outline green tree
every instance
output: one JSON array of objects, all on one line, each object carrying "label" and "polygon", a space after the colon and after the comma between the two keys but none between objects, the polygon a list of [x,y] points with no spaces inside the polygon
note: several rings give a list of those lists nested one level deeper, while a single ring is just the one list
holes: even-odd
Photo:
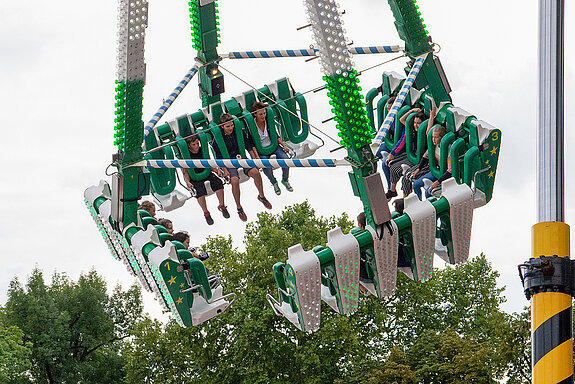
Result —
[{"label": "green tree", "polygon": [[31,343],[23,341],[24,334],[20,328],[13,326],[4,326],[3,320],[0,324],[0,383],[28,383],[29,379],[26,373],[31,367],[30,354],[31,356]]},{"label": "green tree", "polygon": [[[456,370],[458,377],[475,379],[484,374],[483,384],[502,378],[508,368],[507,362],[498,357],[498,342],[507,340],[502,329],[508,326],[508,318],[502,315],[499,306],[503,301],[502,290],[496,287],[497,274],[482,254],[464,265],[436,271],[434,278],[425,283],[415,283],[399,273],[397,294],[388,299],[364,298],[357,314],[347,317],[337,315],[324,304],[321,315],[322,326],[319,331],[309,335],[300,332],[286,320],[275,315],[265,299],[267,293],[277,293],[270,268],[276,262],[286,260],[288,247],[300,242],[306,250],[326,243],[326,232],[338,225],[347,232],[353,224],[346,215],[325,219],[318,217],[307,202],[286,208],[280,215],[259,214],[257,221],[248,225],[244,240],[245,252],[233,247],[231,239],[219,236],[208,239],[203,249],[212,251],[209,268],[221,277],[225,290],[237,292],[239,298],[227,312],[197,327],[184,329],[171,322],[165,326],[149,319],[139,322],[123,352],[127,362],[125,369],[127,383],[335,383],[414,383],[432,376],[432,367]],[[426,365],[417,365],[414,360],[418,350],[433,351],[441,365],[430,359]],[[446,360],[455,359],[447,365]]]},{"label": "green tree", "polygon": [[55,273],[52,278],[52,285],[46,285],[41,271],[35,268],[24,287],[15,279],[10,284],[5,311],[7,324],[19,327],[24,334],[23,340],[32,345],[30,358],[32,362],[30,373],[36,382],[61,383],[116,383],[122,381],[124,360],[118,353],[121,340],[126,338],[131,324],[135,324],[142,312],[141,295],[140,289],[134,285],[125,292],[118,285],[110,297],[107,293],[105,281],[94,271],[80,277],[78,282],[73,282],[64,274]]}]

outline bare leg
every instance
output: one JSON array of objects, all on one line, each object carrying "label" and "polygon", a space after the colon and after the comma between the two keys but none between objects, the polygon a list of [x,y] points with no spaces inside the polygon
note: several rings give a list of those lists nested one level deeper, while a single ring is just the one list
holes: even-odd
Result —
[{"label": "bare leg", "polygon": [[220,207],[222,205],[224,205],[225,207],[224,192],[223,187],[222,189],[216,191],[215,193],[218,199]]},{"label": "bare leg", "polygon": [[260,172],[257,169],[253,168],[248,172],[248,176],[252,178],[259,193],[260,198],[261,197],[265,197],[263,189],[263,184]]},{"label": "bare leg", "polygon": [[232,177],[230,181],[231,183],[232,188],[232,192],[237,208],[242,208],[240,200],[240,191],[239,178],[237,177]]},{"label": "bare leg", "polygon": [[395,192],[396,191],[396,187],[397,183],[391,183],[390,185],[390,189],[388,189]]},{"label": "bare leg", "polygon": [[198,203],[202,209],[204,213],[208,212],[206,201],[206,197],[204,196],[202,196],[197,198]]}]

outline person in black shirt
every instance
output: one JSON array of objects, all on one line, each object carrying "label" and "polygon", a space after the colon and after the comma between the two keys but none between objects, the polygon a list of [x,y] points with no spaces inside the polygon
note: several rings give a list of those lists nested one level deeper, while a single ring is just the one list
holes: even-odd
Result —
[{"label": "person in black shirt", "polygon": [[[192,180],[187,171],[185,169],[183,173],[185,181],[188,187],[196,191],[196,198],[204,213],[205,219],[208,225],[212,225],[214,222],[207,207],[206,199],[207,191],[205,185],[206,180],[210,182],[211,189],[215,192],[219,202],[218,210],[222,212],[222,215],[226,218],[230,217],[229,213],[225,204],[223,184],[222,180],[212,171],[207,177],[201,180]],[[193,134],[187,141],[187,143],[191,159],[203,159],[202,152],[200,146],[200,141],[198,135]],[[204,171],[200,168],[192,169],[192,172],[199,173]],[[218,167],[217,172],[221,174],[223,173]]]},{"label": "person in black shirt", "polygon": [[[235,159],[241,157],[239,146],[236,135],[234,131],[234,118],[229,114],[225,113],[221,115],[220,120],[223,139],[225,145],[230,159]],[[238,170],[234,168],[223,168],[223,175],[230,178],[230,182],[232,186],[232,193],[237,206],[238,215],[242,221],[247,221],[247,216],[244,211],[240,199],[240,191]],[[257,168],[244,168],[244,174],[253,179],[259,194],[258,199],[267,209],[271,209],[272,206],[265,196],[263,189],[263,184],[261,174]],[[244,133],[244,138],[245,148],[253,159],[259,157],[249,138]],[[222,152],[216,143],[213,147],[217,158],[222,159]]]}]

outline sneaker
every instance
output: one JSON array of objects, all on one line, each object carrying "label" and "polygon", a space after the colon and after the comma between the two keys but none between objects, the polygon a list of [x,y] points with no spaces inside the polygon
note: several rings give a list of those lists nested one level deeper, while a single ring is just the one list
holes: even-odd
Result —
[{"label": "sneaker", "polygon": [[211,256],[211,252],[208,252],[200,254],[196,257],[200,260],[203,261],[204,261],[210,258]]},{"label": "sneaker", "polygon": [[258,200],[268,209],[272,209],[272,206],[270,202],[264,197],[258,196]]},{"label": "sneaker", "polygon": [[393,191],[389,190],[386,192],[386,196],[387,200],[389,200],[394,197],[398,196],[397,191]]},{"label": "sneaker", "polygon": [[247,216],[244,211],[243,208],[238,208],[238,213],[240,220],[245,221],[243,222],[247,221]]},{"label": "sneaker", "polygon": [[208,225],[213,225],[214,223],[214,221],[212,217],[211,216],[210,212],[204,212],[204,216],[206,221]]},{"label": "sneaker", "polygon": [[223,217],[227,219],[228,218],[230,218],[230,215],[227,209],[227,206],[223,205],[218,206],[218,208],[219,212],[222,212]]},{"label": "sneaker", "polygon": [[289,182],[290,181],[284,180],[282,180],[282,183],[286,189],[287,190],[290,192],[293,192],[293,189]]},{"label": "sneaker", "polygon": [[281,190],[278,183],[277,182],[273,184],[274,192],[277,194],[275,195],[279,195],[281,194]]}]

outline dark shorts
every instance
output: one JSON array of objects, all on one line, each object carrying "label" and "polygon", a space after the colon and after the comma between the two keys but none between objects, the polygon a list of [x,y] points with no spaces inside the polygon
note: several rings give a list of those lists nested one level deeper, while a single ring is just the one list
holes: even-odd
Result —
[{"label": "dark shorts", "polygon": [[[239,179],[238,169],[232,168],[226,168],[228,171],[230,175],[230,178],[234,177],[238,177]],[[252,169],[256,169],[254,168],[243,168],[244,172],[245,175],[248,176],[248,172]]]},{"label": "dark shorts", "polygon": [[216,175],[212,171],[208,177],[200,181],[190,180],[196,191],[196,198],[202,197],[207,195],[207,191],[204,183],[207,179],[210,183],[211,188],[214,192],[218,190],[223,189],[223,183],[221,179]]}]

